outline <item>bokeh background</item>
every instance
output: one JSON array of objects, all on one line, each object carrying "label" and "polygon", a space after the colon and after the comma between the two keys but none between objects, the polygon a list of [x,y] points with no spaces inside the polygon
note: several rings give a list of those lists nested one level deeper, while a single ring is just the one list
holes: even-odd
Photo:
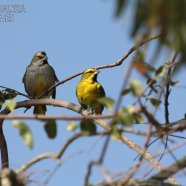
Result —
[{"label": "bokeh background", "polygon": [[[82,0],[77,1],[57,0],[50,1],[46,0],[18,1],[13,0],[9,1],[1,1],[0,5],[24,5],[26,12],[18,13],[14,13],[14,22],[0,22],[0,64],[1,68],[0,75],[0,85],[9,87],[17,90],[21,92],[25,92],[22,80],[26,67],[29,64],[34,53],[41,50],[46,52],[48,56],[50,65],[52,65],[55,70],[59,80],[66,78],[89,67],[93,67],[113,63],[131,48],[135,44],[134,40],[130,37],[131,25],[134,19],[132,9],[130,6],[125,10],[125,16],[119,19],[114,16],[115,5],[115,1],[96,0],[92,1]],[[10,164],[11,168],[16,169],[32,158],[42,153],[49,152],[57,152],[62,145],[73,133],[66,130],[67,122],[61,121],[57,121],[58,131],[57,137],[52,140],[48,138],[43,128],[44,122],[25,120],[32,130],[34,138],[34,148],[30,149],[24,145],[17,129],[12,126],[11,121],[6,121],[4,125],[4,130],[8,145]],[[104,142],[104,137],[84,137],[71,145],[63,157],[61,165],[51,178],[47,184],[48,186],[57,185],[83,185],[83,183],[89,160],[96,160],[99,156],[100,150]],[[112,141],[109,146],[105,161],[106,168],[114,174],[122,173],[135,164],[134,159],[137,154],[131,150],[126,146],[115,141]],[[107,96],[117,100],[122,83],[127,70],[128,65],[132,59],[131,55],[121,66],[108,69],[102,69],[97,80],[104,86]],[[29,177],[31,185],[43,185],[49,177],[58,164],[53,160],[44,160],[28,170]],[[170,120],[176,120],[182,118],[185,112],[185,107],[183,102],[186,92],[185,88],[174,88],[170,97]],[[58,87],[57,88],[57,99],[67,101],[78,104],[75,93],[76,85],[80,78],[80,76]],[[60,108],[48,107],[48,114],[77,115],[69,110]],[[166,49],[162,49],[157,62],[161,64],[171,59],[172,53],[168,53]],[[97,183],[103,179],[99,169],[95,168],[91,177],[91,182]],[[181,85],[185,84],[185,68],[180,70],[176,80],[179,80]],[[151,167],[147,164],[145,168],[141,169],[137,176],[140,177],[146,174]],[[161,162],[165,165],[175,161],[167,154]],[[129,135],[133,140],[142,145],[144,142],[142,138]],[[157,113],[160,121],[164,122],[163,111],[163,107]],[[133,96],[123,100],[123,105],[129,104],[134,100]],[[149,62],[154,48],[155,40],[150,46],[152,52],[147,55],[147,61]],[[156,143],[153,147],[152,152],[160,150],[160,143]],[[141,76],[134,72],[131,78],[143,80]],[[185,150],[181,150],[177,153],[180,157],[185,154]],[[16,97],[17,102],[26,99],[23,97]],[[14,113],[23,113],[24,109],[19,109]],[[179,174],[179,178],[184,181],[184,177]],[[33,110],[31,109],[26,113],[31,114]],[[144,125],[135,127],[140,129]],[[105,109],[104,114],[109,112]]]}]

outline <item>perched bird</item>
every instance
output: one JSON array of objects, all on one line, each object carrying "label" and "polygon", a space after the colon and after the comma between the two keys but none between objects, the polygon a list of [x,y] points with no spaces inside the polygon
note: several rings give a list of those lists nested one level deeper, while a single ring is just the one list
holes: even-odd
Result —
[{"label": "perched bird", "polygon": [[[26,71],[23,77],[23,81],[25,89],[28,95],[35,99],[37,99],[40,95],[46,91],[53,85],[58,81],[58,79],[53,68],[48,64],[48,58],[45,52],[44,51],[40,51],[36,53],[35,54],[32,59],[30,64],[26,69]],[[34,109],[34,114],[45,114],[46,110],[46,106],[35,106]],[[49,98],[51,95],[53,99],[54,97],[55,99],[56,92],[55,87],[54,89],[42,97],[43,98]]]},{"label": "perched bird", "polygon": [[97,101],[97,99],[105,96],[105,92],[102,86],[102,85],[97,82],[97,75],[98,75],[100,71],[94,68],[90,68],[86,70],[85,70],[80,81],[77,85],[76,90],[76,94],[77,98],[83,109],[88,109],[89,107],[92,109],[92,113],[97,114],[102,114],[104,107],[102,104]]}]

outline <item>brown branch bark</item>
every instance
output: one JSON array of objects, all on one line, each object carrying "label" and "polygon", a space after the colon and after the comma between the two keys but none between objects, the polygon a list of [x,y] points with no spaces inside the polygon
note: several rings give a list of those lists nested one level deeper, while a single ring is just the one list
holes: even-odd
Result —
[{"label": "brown branch bark", "polygon": [[114,117],[116,115],[114,114],[95,115],[91,115],[79,116],[74,116],[58,115],[47,115],[39,114],[35,115],[31,114],[32,115],[18,114],[13,114],[9,115],[5,114],[0,114],[0,119],[12,120],[16,119],[23,120],[27,119],[27,120],[31,119],[30,120],[40,119],[38,120],[55,120],[53,119],[57,120],[72,121],[72,120],[75,121],[79,121],[83,119],[89,120],[102,119],[110,119]]},{"label": "brown branch bark", "polygon": [[176,161],[175,163],[168,167],[162,170],[157,174],[152,177],[151,178],[151,179],[158,180],[162,181],[166,179],[174,174],[175,174],[179,171],[185,168],[186,166],[186,156],[185,156],[181,159]]},{"label": "brown branch bark", "polygon": [[[8,168],[9,166],[9,161],[8,152],[6,140],[3,132],[3,121],[5,120],[1,119],[0,122],[0,146],[1,156],[2,168]],[[6,110],[1,111],[2,114],[6,114],[10,113]]]},{"label": "brown branch bark", "polygon": [[[41,99],[37,100],[31,100],[19,102],[17,104],[16,109],[29,106],[42,105],[50,105],[54,106],[63,107],[69,109],[86,116],[88,113],[87,111],[83,110],[78,106],[72,103],[69,103],[64,101],[49,99]],[[142,155],[143,153],[143,148],[138,145],[132,141],[132,140],[127,137],[123,135],[122,136],[122,142],[124,143],[130,148]],[[162,168],[161,164],[155,159],[151,153],[147,152],[146,152],[143,158],[150,162],[152,166],[158,170],[161,170]],[[96,119],[95,121],[108,132],[111,130],[110,126],[104,121],[99,119]],[[5,110],[0,113],[6,114],[4,113],[8,114],[10,112],[6,110]],[[6,149],[1,147],[1,153],[5,153],[3,152],[7,150],[4,150]],[[4,156],[4,162],[7,163],[7,160]],[[1,123],[4,120],[0,120]],[[1,138],[0,141],[2,140]],[[174,182],[175,184],[175,179]]]}]

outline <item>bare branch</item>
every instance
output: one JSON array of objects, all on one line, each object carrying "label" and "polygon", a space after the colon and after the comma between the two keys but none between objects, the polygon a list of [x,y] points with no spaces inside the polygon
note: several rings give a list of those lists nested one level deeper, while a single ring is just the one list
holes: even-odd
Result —
[{"label": "bare branch", "polygon": [[165,86],[165,96],[164,100],[165,99],[164,103],[165,111],[165,123],[168,124],[169,122],[169,101],[168,101],[170,93],[171,93],[170,86],[172,71],[172,67],[174,67],[170,64],[174,64],[177,56],[177,55],[176,51],[172,59],[168,65],[169,65],[166,79]]},{"label": "bare branch", "polygon": [[146,137],[145,145],[144,146],[143,151],[140,158],[139,159],[139,160],[135,166],[134,167],[132,171],[126,179],[122,179],[120,183],[119,182],[119,186],[122,186],[127,184],[130,180],[136,173],[139,169],[143,161],[145,153],[147,152],[148,145],[150,141],[152,129],[152,124],[150,124],[148,128],[147,134]]},{"label": "bare branch", "polygon": [[1,122],[0,124],[0,146],[1,154],[2,168],[6,168],[9,167],[9,163],[8,152],[6,140],[3,132],[3,126]]},{"label": "bare branch", "polygon": [[78,133],[74,135],[65,142],[61,148],[58,153],[45,153],[38,156],[34,158],[22,166],[15,172],[20,173],[21,173],[25,171],[33,165],[38,162],[42,160],[50,158],[51,159],[53,159],[59,162],[60,162],[60,159],[66,150],[67,148],[71,143],[83,135],[80,133]]},{"label": "bare branch", "polygon": [[185,168],[186,166],[186,156],[184,156],[184,157],[176,162],[170,166],[162,170],[157,174],[152,177],[151,178],[151,179],[160,180],[162,181],[166,179],[174,174],[175,174],[179,171]]},{"label": "bare branch", "polygon": [[92,171],[92,167],[96,164],[98,163],[94,161],[91,161],[88,166],[86,175],[84,181],[84,186],[88,186],[89,184],[89,179]]},{"label": "bare branch", "polygon": [[138,43],[129,50],[127,50],[129,51],[125,54],[119,59],[114,63],[112,64],[95,67],[99,69],[110,68],[114,67],[119,66],[122,64],[125,59],[127,59],[128,56],[136,50],[145,44],[153,40],[161,38],[162,34],[159,34],[155,35],[151,37],[149,37]]},{"label": "bare branch", "polygon": [[[134,150],[140,154],[141,156],[143,153],[143,148],[139,146],[139,145],[135,143],[130,139],[123,135],[122,134],[122,139],[123,143],[127,144],[128,147]],[[163,169],[163,167],[161,165],[151,153],[147,151],[144,155],[144,159],[148,161],[155,169],[159,170],[159,171]],[[168,179],[170,183],[177,184],[177,182],[173,177],[169,177]]]},{"label": "bare branch", "polygon": [[157,132],[159,136],[163,136],[162,135],[164,131],[164,127],[162,127],[160,123],[151,115],[153,114],[150,114],[142,104],[140,104],[141,106],[142,111],[149,121],[156,129]]},{"label": "bare branch", "polygon": [[[156,180],[137,180],[131,179],[127,185],[125,186],[180,186],[178,185],[168,183],[166,183]],[[102,183],[95,186],[118,186],[118,182],[121,180],[117,180],[111,183]]]},{"label": "bare branch", "polygon": [[[127,53],[125,53],[122,57],[112,64],[105,65],[94,67],[98,69],[111,68],[122,65],[122,63],[123,63],[125,59],[127,59],[130,54],[131,54],[139,48],[145,44],[153,40],[161,38],[162,34],[161,33],[159,34],[149,37],[138,43],[130,49],[129,49]],[[39,98],[41,98],[56,87],[63,84],[72,79],[82,74],[83,72],[84,71],[77,73],[61,81],[60,81],[51,87],[45,92],[38,97]]]},{"label": "bare branch", "polygon": [[31,160],[29,161],[25,164],[20,167],[16,172],[18,174],[22,173],[32,166],[33,165],[42,160],[47,159],[53,159],[57,161],[59,161],[59,159],[58,159],[56,154],[54,153],[43,153],[45,154],[41,154],[37,156]]},{"label": "bare branch", "polygon": [[79,116],[74,116],[58,115],[46,115],[40,114],[32,115],[34,114],[29,115],[21,114],[13,114],[9,115],[5,114],[0,114],[0,119],[12,120],[15,119],[23,120],[27,119],[32,120],[38,119],[39,120],[55,120],[53,119],[57,120],[72,121],[72,120],[74,121],[78,121],[84,119],[88,120],[103,119],[110,119],[114,117],[116,115],[114,114],[95,115],[91,115]]},{"label": "bare branch", "polygon": [[[81,111],[81,108],[78,106],[72,103],[70,103],[63,101],[56,100],[50,99],[42,99],[38,100],[30,100],[26,101],[18,102],[16,108],[19,108],[29,106],[41,105],[43,104],[57,106],[64,107],[74,111],[83,115],[88,115],[88,112],[86,111]],[[123,134],[122,139],[122,141],[126,144],[131,148],[136,151],[140,154],[142,155],[143,153],[143,148],[142,148],[131,140],[125,136]],[[144,155],[144,159],[145,159],[151,163],[153,167],[154,167],[159,170],[161,169],[161,166],[152,155],[148,152]],[[102,120],[94,120],[108,132],[111,130],[110,126],[105,122]],[[5,113],[9,112],[6,110],[4,110],[3,113],[7,112]],[[0,121],[2,121],[1,119]]]},{"label": "bare branch", "polygon": [[24,96],[25,97],[31,99],[31,97],[27,95],[16,90],[8,87],[2,86],[0,86],[0,88],[8,89],[13,91],[18,95]]}]

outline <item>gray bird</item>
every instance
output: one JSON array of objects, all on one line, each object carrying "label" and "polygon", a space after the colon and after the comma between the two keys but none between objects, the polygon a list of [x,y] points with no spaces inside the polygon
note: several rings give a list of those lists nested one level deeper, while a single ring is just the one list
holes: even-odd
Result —
[{"label": "gray bird", "polygon": [[[58,82],[58,79],[53,68],[48,64],[48,58],[45,52],[44,51],[40,51],[36,53],[35,54],[32,59],[30,64],[27,68],[22,80],[24,84],[25,90],[29,96],[30,96],[34,99],[36,99],[42,94],[46,91],[57,82]],[[36,106],[35,105],[33,114],[45,114],[46,110],[47,110],[45,105],[43,106]],[[51,95],[55,100],[56,93],[56,89],[54,88],[53,90],[48,93],[44,96],[41,98],[49,98]]]}]

